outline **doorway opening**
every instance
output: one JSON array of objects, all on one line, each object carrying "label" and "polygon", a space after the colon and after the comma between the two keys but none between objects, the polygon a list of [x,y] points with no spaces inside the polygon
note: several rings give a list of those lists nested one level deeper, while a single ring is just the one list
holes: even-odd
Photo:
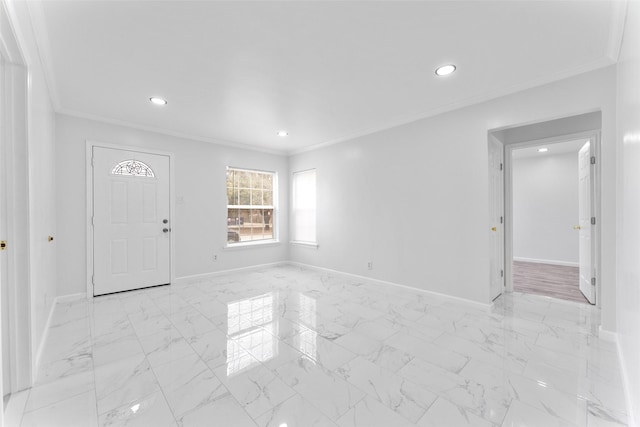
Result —
[{"label": "doorway opening", "polygon": [[[590,179],[590,139],[583,138],[575,140],[546,144],[528,145],[524,147],[514,146],[511,150],[512,203],[513,213],[513,291],[547,296],[582,303],[595,303],[595,294],[591,289],[589,264],[591,247],[589,228],[590,218]],[[587,281],[586,286],[580,286],[581,281]],[[584,265],[581,273],[581,260]]]},{"label": "doorway opening", "polygon": [[492,264],[504,265],[504,291],[530,293],[599,306],[600,282],[598,275],[600,270],[600,176],[599,167],[601,112],[594,112],[533,124],[493,130],[489,132],[489,164],[491,169],[492,144],[503,150],[504,161],[501,191],[490,192],[490,212],[500,210],[500,224],[490,217],[492,234],[501,236],[497,240],[500,250],[492,250],[490,256]]},{"label": "doorway opening", "polygon": [[9,12],[3,2],[0,6],[0,241],[0,288],[2,300],[0,322],[2,334],[2,365],[0,386],[5,407],[12,394],[31,386],[34,356],[31,329],[31,296],[29,268],[30,241],[29,236],[29,175],[27,128],[28,71],[12,26],[9,21]]}]

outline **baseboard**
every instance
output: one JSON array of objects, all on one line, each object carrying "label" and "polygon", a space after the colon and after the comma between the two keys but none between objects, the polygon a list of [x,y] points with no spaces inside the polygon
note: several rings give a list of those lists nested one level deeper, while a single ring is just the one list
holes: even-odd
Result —
[{"label": "baseboard", "polygon": [[8,427],[21,425],[22,418],[30,392],[30,388],[25,390],[19,391],[11,393],[8,403],[2,415],[0,412],[0,417],[3,415],[4,426]]},{"label": "baseboard", "polygon": [[56,297],[55,301],[56,303],[69,302],[70,302],[87,298],[85,293],[74,293],[76,294],[72,294],[60,296]]},{"label": "baseboard", "polygon": [[599,330],[598,337],[606,341],[617,343],[617,335],[616,333],[602,328],[602,325],[599,326]]},{"label": "baseboard", "polygon": [[58,297],[55,297],[51,305],[47,319],[41,339],[38,346],[35,359],[32,368],[32,383],[35,382],[35,377],[38,371],[40,364],[40,362],[46,341],[48,337],[49,331],[51,324],[53,315],[57,302]]},{"label": "baseboard", "polygon": [[69,302],[86,298],[86,295],[83,293],[78,293],[55,297],[51,305],[45,326],[43,334],[39,343],[33,367],[33,374],[35,375],[38,371],[39,365],[40,367],[40,362],[48,336],[51,324],[54,311],[57,304],[65,302]]},{"label": "baseboard", "polygon": [[283,265],[287,265],[289,261],[278,261],[280,262],[269,263],[237,268],[199,274],[193,275],[184,276],[174,279],[173,284],[185,284],[223,275],[239,272],[245,271],[258,270],[264,268],[278,266]]},{"label": "baseboard", "polygon": [[628,375],[625,362],[624,364],[624,355],[621,348],[619,339],[616,339],[616,346],[618,354],[618,360],[620,364],[623,386],[625,397],[628,427],[640,427],[640,419],[637,419],[635,415],[640,416],[640,414],[633,414],[633,406],[631,400],[631,389]]},{"label": "baseboard", "polygon": [[579,267],[579,263],[575,262],[555,260],[539,259],[519,257],[513,257],[513,261],[517,261],[535,263],[555,265],[575,267]]},{"label": "baseboard", "polygon": [[286,262],[291,265],[318,271],[323,271],[369,281],[385,285],[397,287],[426,294],[434,297],[451,301],[471,306],[483,310],[490,310],[493,306],[493,302],[486,304],[463,298],[431,291],[410,286],[388,281],[386,281],[369,277],[316,266],[292,261]]}]

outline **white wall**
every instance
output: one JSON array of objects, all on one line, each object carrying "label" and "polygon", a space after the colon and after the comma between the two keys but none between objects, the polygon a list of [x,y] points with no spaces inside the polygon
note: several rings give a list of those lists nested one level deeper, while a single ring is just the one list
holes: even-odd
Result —
[{"label": "white wall", "polygon": [[[27,67],[29,76],[28,99],[28,128],[29,232],[30,236],[29,255],[29,276],[31,299],[31,348],[34,363],[45,332],[45,328],[56,292],[56,252],[55,167],[55,118],[47,85],[40,60],[32,29],[26,2],[11,2],[10,7],[12,24],[14,25]],[[48,242],[48,235],[54,236],[54,242]]]},{"label": "white wall", "polygon": [[[175,240],[175,266],[177,278],[261,264],[285,261],[288,257],[288,193],[288,167],[286,157],[179,138],[151,132],[58,114],[56,118],[56,156],[58,164],[56,182],[58,189],[57,197],[59,246],[58,267],[58,293],[62,295],[86,292],[86,180],[85,157],[87,140],[120,145],[150,148],[174,153],[175,196],[184,201],[175,205],[175,216],[172,220],[172,230]],[[227,239],[226,226],[226,166],[275,171],[279,174],[279,208],[280,222],[286,226],[280,228],[280,245],[227,249],[223,249]],[[212,259],[214,254],[219,255],[216,263]]]},{"label": "white wall", "polygon": [[556,154],[541,154],[534,157],[514,158],[512,163],[513,195],[513,249],[514,259],[577,266],[579,261],[579,235],[572,227],[578,224],[578,152]]},{"label": "white wall", "polygon": [[619,160],[618,237],[618,272],[617,333],[619,348],[628,385],[628,396],[632,416],[630,426],[640,426],[640,357],[640,2],[629,1],[628,5],[627,18],[621,55],[618,65],[617,82],[618,119],[617,128],[617,139]]},{"label": "white wall", "polygon": [[[603,241],[603,324],[607,330],[615,327],[615,67],[603,69],[345,142],[292,156],[289,163],[291,172],[316,167],[318,188],[318,249],[292,246],[290,252],[292,261],[363,275],[485,303],[489,303],[488,204],[488,169],[487,132],[491,129],[558,118],[598,110],[602,110],[603,232],[607,237]],[[368,260],[374,261],[374,270],[367,271]]]}]

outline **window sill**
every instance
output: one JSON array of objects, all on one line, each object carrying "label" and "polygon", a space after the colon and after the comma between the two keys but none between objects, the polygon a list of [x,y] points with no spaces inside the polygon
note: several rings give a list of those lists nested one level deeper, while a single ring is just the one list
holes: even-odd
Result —
[{"label": "window sill", "polygon": [[242,242],[231,244],[227,244],[222,248],[225,250],[246,249],[254,247],[258,247],[277,246],[281,243],[277,240],[265,240],[263,241]]},{"label": "window sill", "polygon": [[289,243],[293,245],[304,247],[314,248],[318,248],[320,246],[316,243],[309,242],[295,241],[290,241]]}]

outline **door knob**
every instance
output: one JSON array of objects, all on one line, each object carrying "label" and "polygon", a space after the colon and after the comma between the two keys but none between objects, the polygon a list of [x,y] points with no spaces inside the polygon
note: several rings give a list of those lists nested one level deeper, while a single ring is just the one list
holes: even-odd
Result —
[{"label": "door knob", "polygon": [[163,219],[162,223],[163,221],[163,224],[167,224],[168,223],[168,219]]},{"label": "door knob", "polygon": [[169,232],[169,229],[167,228],[163,228],[163,233],[165,233]]},{"label": "door knob", "polygon": [[572,228],[575,230],[581,230],[581,226],[580,225],[576,225]]},{"label": "door knob", "polygon": [[495,226],[491,228],[491,231],[496,232],[497,230],[497,229]]}]

